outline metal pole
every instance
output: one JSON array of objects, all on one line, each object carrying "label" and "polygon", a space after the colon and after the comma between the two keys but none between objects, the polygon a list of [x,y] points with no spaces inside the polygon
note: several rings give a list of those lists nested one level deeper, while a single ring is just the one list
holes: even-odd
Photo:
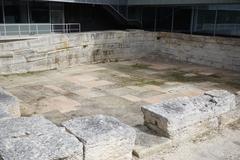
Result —
[{"label": "metal pole", "polygon": [[191,26],[190,30],[191,36],[193,32],[193,28],[194,14],[194,7],[192,7],[192,11],[191,20],[191,24],[190,28]]},{"label": "metal pole", "polygon": [[172,19],[171,32],[173,32],[174,28],[174,18],[175,10],[176,9],[172,8]]},{"label": "metal pole", "polygon": [[4,4],[4,0],[1,0],[2,6],[2,13],[3,23],[5,23],[5,11]]},{"label": "metal pole", "polygon": [[36,23],[36,27],[37,35],[37,37],[39,33],[38,29],[38,25]]},{"label": "metal pole", "polygon": [[6,37],[6,25],[5,12],[5,5],[4,7],[5,3],[4,5],[4,0],[2,0],[2,13],[3,17],[4,29],[4,33]]},{"label": "metal pole", "polygon": [[27,2],[27,6],[28,10],[27,8],[28,12],[28,22],[29,26],[28,24],[29,30],[29,35],[31,32],[31,25],[30,27],[31,20],[30,9],[30,5],[28,0]]},{"label": "metal pole", "polygon": [[30,8],[29,1],[27,1],[27,8],[28,20],[29,25],[31,23],[30,16]]},{"label": "metal pole", "polygon": [[20,25],[18,25],[18,29],[19,37],[21,36],[21,32]]},{"label": "metal pole", "polygon": [[196,8],[196,11],[194,23],[194,32],[198,31],[197,30],[198,22],[198,16],[199,12],[198,14],[199,10],[198,5]]},{"label": "metal pole", "polygon": [[141,7],[140,13],[141,11],[140,15],[141,13],[140,17],[141,15],[140,19],[141,17],[141,23],[143,28],[143,15],[144,7]]},{"label": "metal pole", "polygon": [[216,36],[216,32],[217,24],[218,14],[218,10],[216,9],[215,17],[214,26],[214,30],[213,35]]},{"label": "metal pole", "polygon": [[49,2],[49,20],[51,24],[52,22],[52,15],[51,6],[51,2]]},{"label": "metal pole", "polygon": [[156,33],[157,23],[157,7],[155,7],[155,11],[154,24],[154,30]]}]

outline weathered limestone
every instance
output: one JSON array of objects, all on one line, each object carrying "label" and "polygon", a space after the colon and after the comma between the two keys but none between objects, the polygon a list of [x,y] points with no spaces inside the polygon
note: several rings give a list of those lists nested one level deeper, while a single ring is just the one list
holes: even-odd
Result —
[{"label": "weathered limestone", "polygon": [[144,115],[144,121],[145,125],[152,129],[156,131],[160,134],[174,139],[179,139],[186,138],[197,135],[212,129],[216,129],[221,125],[225,125],[224,122],[229,123],[226,121],[221,121],[221,117],[230,112],[236,109],[235,95],[223,90],[212,90],[214,91],[205,92],[204,95],[199,96],[190,98],[186,97],[178,98],[163,102],[159,104],[141,107]]},{"label": "weathered limestone", "polygon": [[0,89],[0,119],[4,118],[13,117],[19,117],[20,115],[20,111],[18,99],[14,96],[8,92],[4,90],[1,87]]},{"label": "weathered limestone", "polygon": [[132,152],[135,141],[136,134],[134,129],[120,122],[116,118],[100,115],[95,116],[79,118],[76,118],[63,123],[63,126],[70,132],[83,142],[84,146],[84,155],[85,160],[132,160]]},{"label": "weathered limestone", "polygon": [[214,37],[184,34],[178,33],[174,33],[160,32],[155,34],[160,38],[156,41],[155,46],[154,53],[155,53],[163,58],[168,58],[184,62],[187,62],[220,68],[232,70],[239,72],[240,70],[240,40],[236,38]]},{"label": "weathered limestone", "polygon": [[172,140],[169,139],[165,137],[161,137],[150,131],[147,127],[143,126],[142,125],[140,129],[139,127],[136,131],[137,135],[135,144],[134,148],[133,153],[136,157],[141,158],[141,159],[146,157],[151,156],[157,153],[158,154],[164,153],[165,152],[171,148],[173,147],[173,145]]},{"label": "weathered limestone", "polygon": [[240,91],[239,91],[237,92],[236,93],[236,102],[237,106],[239,106],[240,108]]},{"label": "weathered limestone", "polygon": [[152,57],[159,56],[177,60],[180,61],[193,63],[239,71],[240,71],[240,39],[217,37],[209,37],[176,33],[154,32],[150,32],[138,30],[133,30],[129,31],[112,31],[92,32],[68,34],[54,34],[41,36],[36,39],[27,40],[5,43],[0,43],[0,74],[9,74],[48,70],[78,65],[82,63],[87,63],[112,62],[123,60],[128,60],[140,58],[146,56],[154,56]]},{"label": "weathered limestone", "polygon": [[92,32],[68,34],[54,34],[41,36],[36,39],[19,41],[0,44],[0,74],[6,74],[21,73],[39,71],[48,70],[67,67],[77,65],[84,63],[93,63],[119,61],[123,60],[140,58],[150,49],[154,47],[155,38],[151,32],[135,31],[105,31],[103,32]]},{"label": "weathered limestone", "polygon": [[64,128],[60,128],[55,125],[49,121],[42,117],[33,117],[29,118],[25,117],[8,119],[4,120],[0,120],[0,126],[1,130],[0,137],[0,159],[7,160],[53,160],[57,159],[76,160],[82,160],[83,156],[83,147],[81,142],[79,142],[77,138],[67,132],[66,132]]}]

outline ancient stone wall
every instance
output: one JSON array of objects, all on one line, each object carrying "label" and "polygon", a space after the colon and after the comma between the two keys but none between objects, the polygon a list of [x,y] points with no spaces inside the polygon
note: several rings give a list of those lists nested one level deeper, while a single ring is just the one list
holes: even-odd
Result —
[{"label": "ancient stone wall", "polygon": [[27,72],[40,71],[54,69],[61,67],[66,67],[88,62],[107,62],[139,58],[153,48],[154,44],[154,38],[153,33],[149,32],[137,31],[108,31],[104,32],[91,32],[71,34],[65,34],[41,36],[37,39],[4,43],[0,43],[0,74],[24,73]]},{"label": "ancient stone wall", "polygon": [[194,97],[181,97],[162,102],[159,104],[146,106],[142,107],[142,111],[144,115],[144,124],[158,133],[163,136],[178,140],[191,138],[212,130],[217,130],[224,127],[229,124],[239,119],[239,108],[236,104],[236,99],[235,95],[227,91],[223,90],[214,90],[206,92],[202,95]]},{"label": "ancient stone wall", "polygon": [[149,32],[138,30],[133,30],[129,31],[117,31],[91,32],[68,34],[55,34],[43,36],[36,39],[4,43],[0,43],[0,74],[9,74],[30,72],[48,70],[77,65],[83,63],[94,63],[136,59],[143,57],[148,57],[151,55],[155,55],[181,61],[205,65],[214,67],[240,71],[240,39],[217,37],[195,36],[182,34],[159,32]]},{"label": "ancient stone wall", "polygon": [[240,71],[240,39],[235,38],[213,37],[201,36],[184,34],[170,33],[161,32],[156,35],[158,40],[155,45],[155,49],[154,53],[158,54],[164,57],[184,62],[187,62],[220,68],[222,68],[236,71]]}]

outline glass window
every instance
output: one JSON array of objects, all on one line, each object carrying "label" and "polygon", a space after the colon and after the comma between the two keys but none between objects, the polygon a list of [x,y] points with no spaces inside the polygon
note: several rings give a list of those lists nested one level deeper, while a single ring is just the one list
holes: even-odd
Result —
[{"label": "glass window", "polygon": [[3,5],[3,0],[0,0],[0,23],[3,23],[3,12],[2,7],[3,9],[2,3]]},{"label": "glass window", "polygon": [[174,10],[174,14],[173,31],[176,32],[186,33],[190,33],[191,29],[190,31],[191,25],[191,21],[192,9],[191,7],[187,8],[183,8],[179,7],[181,8],[175,8]]},{"label": "glass window", "polygon": [[35,2],[30,2],[30,6],[31,18],[31,23],[48,23],[50,22],[49,9],[49,2],[37,2],[33,1]]},{"label": "glass window", "polygon": [[5,0],[4,2],[5,18],[6,23],[26,23],[28,22],[28,18],[27,3],[26,1],[21,1],[21,2],[18,0]]},{"label": "glass window", "polygon": [[227,35],[236,36],[240,36],[240,11],[234,11],[228,10],[230,11],[222,10],[218,10],[217,22],[216,29],[216,35]]},{"label": "glass window", "polygon": [[172,7],[160,7],[159,9],[158,7],[157,14],[157,31],[171,31],[172,21]]},{"label": "glass window", "polygon": [[142,23],[144,24],[142,24],[144,29],[147,30],[152,31],[154,30],[155,16],[155,7],[145,7],[144,9],[143,7],[142,19]]},{"label": "glass window", "polygon": [[195,11],[194,23],[195,21],[194,28],[195,29],[193,29],[195,33],[200,34],[212,35],[214,34],[214,30],[215,20],[216,10],[212,10],[202,9],[200,8]]}]

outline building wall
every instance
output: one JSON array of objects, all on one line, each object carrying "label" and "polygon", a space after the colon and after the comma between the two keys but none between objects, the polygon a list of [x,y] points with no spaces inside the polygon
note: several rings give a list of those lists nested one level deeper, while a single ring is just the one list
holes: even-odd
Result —
[{"label": "building wall", "polygon": [[240,39],[216,37],[193,36],[185,34],[158,32],[149,32],[137,30],[135,31],[117,31],[91,32],[71,34],[49,35],[40,37],[37,39],[12,42],[4,43],[0,43],[0,74],[5,74],[22,73],[55,69],[78,65],[84,63],[96,63],[126,60],[155,56],[165,58],[169,58],[175,60],[197,64],[232,70],[240,72]]},{"label": "building wall", "polygon": [[201,35],[216,36],[214,35],[223,36],[240,36],[240,4],[224,4],[214,5],[180,5],[168,6],[160,5],[144,6],[138,5],[134,6],[130,6],[128,11],[130,19],[137,19],[141,23],[144,30],[153,31],[165,31],[179,33],[197,34]]},{"label": "building wall", "polygon": [[226,3],[224,4],[235,3],[239,3],[239,0],[128,0],[128,5],[184,5],[188,4],[186,5],[199,4],[222,4]]}]

